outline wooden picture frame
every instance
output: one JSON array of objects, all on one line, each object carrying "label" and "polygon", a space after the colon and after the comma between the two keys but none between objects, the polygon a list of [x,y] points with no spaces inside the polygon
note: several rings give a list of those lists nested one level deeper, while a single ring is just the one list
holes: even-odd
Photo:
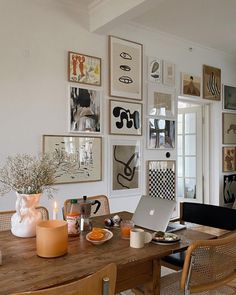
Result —
[{"label": "wooden picture frame", "polygon": [[152,197],[159,197],[164,199],[175,200],[176,196],[176,161],[170,160],[150,160],[146,163],[148,163],[148,195]]},{"label": "wooden picture frame", "polygon": [[203,98],[206,99],[218,101],[222,100],[221,99],[221,69],[206,65],[203,65]]},{"label": "wooden picture frame", "polygon": [[148,57],[148,80],[151,82],[158,83],[162,83],[162,60],[156,57]]},{"label": "wooden picture frame", "polygon": [[159,85],[151,83],[149,83],[148,86],[148,99],[147,112],[148,116],[161,116],[166,117],[173,118],[175,114],[175,97],[176,93],[174,88],[163,85]]},{"label": "wooden picture frame", "polygon": [[[223,181],[224,181],[223,187],[224,203],[227,204],[234,203],[235,205],[236,195],[236,174],[232,174],[228,175],[224,175],[223,177]],[[236,209],[236,207],[232,207],[235,209]]]},{"label": "wooden picture frame", "polygon": [[109,92],[110,96],[115,97],[130,98],[128,99],[142,100],[142,95],[143,87],[142,83],[143,67],[143,45],[139,43],[134,42],[113,36],[109,36],[109,78]]},{"label": "wooden picture frame", "polygon": [[235,147],[227,146],[226,148],[226,146],[222,148],[222,157],[223,163],[222,163],[223,168],[223,172],[231,172],[236,171],[236,151]]},{"label": "wooden picture frame", "polygon": [[115,100],[110,100],[110,134],[129,135],[136,135],[141,136],[142,134],[142,105],[141,103],[137,103]]},{"label": "wooden picture frame", "polygon": [[141,192],[141,146],[139,140],[125,140],[111,140],[110,145],[110,156],[111,160],[110,169],[111,180],[110,187],[110,192],[112,196],[120,195],[120,194],[124,193],[127,195],[140,194]]},{"label": "wooden picture frame", "polygon": [[176,123],[174,120],[170,120],[159,118],[148,118],[147,129],[148,127],[148,132],[147,149],[171,149],[175,148],[175,135]]},{"label": "wooden picture frame", "polygon": [[224,85],[223,88],[224,95],[223,96],[223,109],[226,110],[231,110],[236,111],[236,87],[227,85]]},{"label": "wooden picture frame", "polygon": [[101,86],[101,58],[92,56],[86,55],[82,53],[78,53],[69,51],[68,54],[68,81],[71,82],[75,82],[83,84],[93,85],[97,86]]},{"label": "wooden picture frame", "polygon": [[201,97],[201,78],[202,77],[187,73],[181,73],[181,91],[182,95],[186,96]]},{"label": "wooden picture frame", "polygon": [[[97,137],[65,135],[43,135],[43,153],[46,153],[50,155],[54,153],[60,154],[61,162],[59,166],[57,176],[56,183],[59,184],[86,182],[98,181],[102,180],[102,137]],[[63,169],[63,165],[68,165],[68,162],[72,164],[71,171],[65,173]]]},{"label": "wooden picture frame", "polygon": [[171,62],[164,60],[163,63],[163,84],[167,85],[168,86],[175,86],[175,64]]},{"label": "wooden picture frame", "polygon": [[223,144],[236,144],[236,113],[223,113],[222,116],[222,136],[222,140]]},{"label": "wooden picture frame", "polygon": [[101,91],[96,89],[80,87],[81,86],[70,86],[69,91],[69,132],[83,133],[84,132],[89,133],[87,132],[94,133],[101,133]]}]

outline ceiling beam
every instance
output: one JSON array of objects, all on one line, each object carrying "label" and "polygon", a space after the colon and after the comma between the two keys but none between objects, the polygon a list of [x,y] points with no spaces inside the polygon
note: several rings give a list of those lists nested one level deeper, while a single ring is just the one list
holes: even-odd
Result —
[{"label": "ceiling beam", "polygon": [[96,1],[90,5],[89,10],[89,15],[90,31],[96,33],[105,34],[109,32],[113,28],[118,25],[128,21],[137,16],[144,13],[145,11],[151,9],[155,5],[156,5],[164,0],[103,0],[101,1]]}]

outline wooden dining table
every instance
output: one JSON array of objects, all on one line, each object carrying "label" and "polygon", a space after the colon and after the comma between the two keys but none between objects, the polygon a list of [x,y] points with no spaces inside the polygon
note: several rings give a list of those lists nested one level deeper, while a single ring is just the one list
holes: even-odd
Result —
[{"label": "wooden dining table", "polygon": [[[117,272],[116,293],[133,288],[141,284],[145,286],[145,294],[160,294],[160,278],[161,268],[160,259],[164,256],[168,255],[174,252],[185,250],[192,241],[200,239],[212,239],[216,236],[207,233],[196,231],[192,229],[184,229],[177,232],[181,239],[178,243],[167,245],[159,245],[151,243],[147,244],[141,249],[134,249],[129,246],[129,240],[125,240],[120,237],[120,228],[112,228],[113,238],[101,245],[95,245],[86,240],[85,234],[82,234],[78,237],[69,237],[68,246],[68,253],[63,256],[55,258],[43,258],[36,255],[36,238],[21,238],[13,236],[10,231],[6,231],[0,232],[0,249],[2,252],[2,265],[0,265],[0,295],[6,295],[21,291],[37,290],[59,285],[77,280],[94,272],[106,265],[113,262],[117,264]],[[108,216],[93,217],[93,226],[98,227],[104,227],[104,219]],[[123,219],[131,219],[132,214],[128,212],[118,212],[117,214]]]}]

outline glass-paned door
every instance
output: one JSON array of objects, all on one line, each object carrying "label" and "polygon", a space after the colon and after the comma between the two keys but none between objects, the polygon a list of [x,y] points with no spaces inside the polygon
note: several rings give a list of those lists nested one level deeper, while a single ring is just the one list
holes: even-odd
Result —
[{"label": "glass-paned door", "polygon": [[179,102],[178,109],[177,140],[177,168],[178,166],[177,175],[177,193],[178,201],[187,201],[185,200],[196,202],[202,202],[203,199],[202,176],[203,175],[202,168],[202,107],[198,105],[192,105],[184,103]]}]

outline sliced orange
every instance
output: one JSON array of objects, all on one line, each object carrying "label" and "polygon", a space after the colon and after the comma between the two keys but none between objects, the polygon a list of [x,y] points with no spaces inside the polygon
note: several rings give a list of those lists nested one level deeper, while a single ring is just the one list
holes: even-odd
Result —
[{"label": "sliced orange", "polygon": [[93,228],[93,229],[91,233],[89,233],[88,237],[89,235],[89,239],[94,240],[102,240],[104,237],[104,233],[103,229],[97,228]]}]

